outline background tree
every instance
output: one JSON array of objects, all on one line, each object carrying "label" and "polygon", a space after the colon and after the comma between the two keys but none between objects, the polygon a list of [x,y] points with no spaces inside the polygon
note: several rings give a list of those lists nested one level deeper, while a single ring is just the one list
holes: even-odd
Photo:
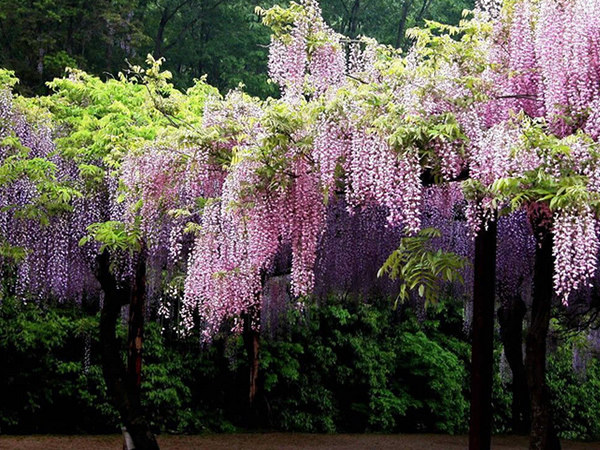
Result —
[{"label": "background tree", "polygon": [[[1,48],[0,65],[16,71],[21,83],[17,90],[24,93],[46,93],[45,82],[64,74],[64,67],[78,67],[104,79],[116,75],[127,66],[126,60],[133,64],[142,64],[147,54],[166,58],[165,68],[173,72],[175,85],[182,89],[192,86],[194,79],[207,75],[209,82],[224,93],[243,82],[248,92],[263,97],[275,94],[275,89],[264,72],[268,51],[269,33],[254,13],[255,6],[270,7],[275,1],[225,0],[181,0],[125,2],[121,1],[88,3],[81,1],[58,0],[39,2],[22,2],[14,0],[2,0],[0,4]],[[431,0],[398,2],[394,0],[379,0],[367,3],[338,1],[324,3],[325,17],[336,30],[353,38],[359,34],[373,36],[382,42],[407,48],[410,43],[404,39],[404,31],[410,27],[422,24],[423,19],[433,18],[450,23],[458,23],[462,9],[473,7],[473,0]]]},{"label": "background tree", "polygon": [[384,44],[392,45],[406,50],[411,45],[411,40],[406,37],[405,33],[410,28],[423,25],[425,20],[434,20],[442,23],[456,24],[460,21],[462,10],[474,8],[474,0],[461,0],[448,2],[443,0],[383,0],[371,1],[349,0],[339,0],[331,2],[324,2],[322,6],[324,18],[338,32],[354,39],[359,35],[372,37]]}]

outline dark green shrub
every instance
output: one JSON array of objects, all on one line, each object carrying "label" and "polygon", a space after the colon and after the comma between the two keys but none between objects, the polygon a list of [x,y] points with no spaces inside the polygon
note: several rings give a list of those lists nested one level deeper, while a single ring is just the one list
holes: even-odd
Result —
[{"label": "dark green shrub", "polygon": [[[2,432],[21,433],[44,432],[75,433],[86,432],[101,433],[119,431],[119,416],[108,399],[100,363],[98,335],[99,316],[86,314],[80,307],[42,307],[33,303],[27,304],[6,298],[0,305],[0,399],[0,428]],[[159,324],[147,323],[145,334],[143,374],[143,404],[155,429],[159,431],[198,433],[207,430],[229,430],[232,426],[224,419],[222,398],[215,394],[216,380],[223,378],[223,371],[216,367],[219,356],[215,349],[203,350],[196,339],[169,342],[161,335]],[[122,326],[119,333],[124,337],[126,330]]]},{"label": "dark green shrub", "polygon": [[223,363],[223,355],[220,355],[215,346],[204,348],[199,345],[198,337],[169,341],[161,333],[160,324],[153,322],[146,324],[144,347],[144,362],[142,370],[142,402],[152,426],[158,430],[171,433],[197,433],[207,431],[230,431],[234,428],[224,416],[225,396],[223,383],[231,377]]},{"label": "dark green shrub", "polygon": [[98,321],[96,317],[85,316],[80,310],[73,308],[43,308],[33,303],[27,304],[6,298],[0,306],[0,359],[3,363],[0,375],[0,426],[4,432],[75,432],[86,431],[99,432],[116,429],[117,415],[107,401],[101,370],[94,356],[86,365],[84,356],[86,336],[91,356],[96,353]]},{"label": "dark green shrub", "polygon": [[573,370],[573,340],[567,340],[553,353],[549,355],[547,380],[550,390],[555,423],[561,438],[583,440],[600,440],[600,361],[593,356],[588,362],[586,372],[578,373]]},{"label": "dark green shrub", "polygon": [[[464,395],[466,373],[463,358],[451,349],[464,351],[465,343],[447,335],[441,343],[423,332],[420,325],[411,316],[400,322],[388,305],[377,306],[362,304],[347,307],[333,304],[318,308],[313,307],[292,327],[287,338],[268,341],[262,348],[262,368],[265,375],[265,394],[270,406],[273,423],[278,428],[302,431],[386,431],[428,431],[455,432],[465,430],[467,405]],[[437,328],[439,324],[430,323],[430,327]],[[432,335],[441,336],[435,329]]]},{"label": "dark green shrub", "polygon": [[[470,345],[463,336],[460,306],[455,302],[447,301],[439,304],[437,312],[430,311],[428,320],[417,321],[409,308],[394,312],[387,303],[342,305],[338,302],[291,313],[288,324],[273,336],[262,335],[260,383],[261,387],[255,412],[260,420],[250,422],[247,408],[248,368],[241,337],[232,336],[215,340],[211,345],[201,346],[197,335],[183,339],[162,335],[158,323],[147,323],[143,370],[143,403],[152,425],[157,431],[175,433],[234,430],[234,426],[247,427],[267,424],[274,429],[313,432],[463,432],[467,431]],[[3,433],[50,432],[54,433],[117,432],[119,427],[119,417],[108,401],[99,358],[98,315],[86,313],[81,307],[45,306],[6,299],[0,304],[0,428]],[[556,423],[562,438],[600,440],[600,362],[592,357],[584,374],[574,373],[572,366],[573,341],[566,341],[549,358],[548,382],[551,389]],[[494,427],[495,432],[510,432],[510,393],[495,370],[493,393]]]}]

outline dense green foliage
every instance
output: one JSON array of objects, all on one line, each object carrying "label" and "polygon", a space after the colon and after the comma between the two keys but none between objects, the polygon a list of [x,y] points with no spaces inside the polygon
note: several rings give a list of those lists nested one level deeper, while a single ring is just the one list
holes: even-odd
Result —
[{"label": "dense green foliage", "polygon": [[94,363],[84,370],[84,342],[87,335],[97,343],[97,319],[74,309],[43,308],[34,304],[23,304],[10,299],[4,299],[0,311],[0,352],[3,363],[0,382],[2,401],[0,408],[0,427],[5,431],[49,432],[102,431],[106,423],[115,427],[119,417],[107,401],[100,365]]},{"label": "dense green foliage", "polygon": [[[66,433],[89,432],[115,432],[120,424],[120,418],[108,399],[99,356],[98,315],[84,314],[79,308],[65,307],[43,307],[33,304],[23,304],[5,298],[0,309],[0,355],[5,364],[0,375],[2,402],[0,413],[0,427],[3,432],[59,432]],[[217,387],[218,381],[218,364],[214,348],[202,352],[196,341],[178,342],[167,341],[160,332],[160,324],[153,322],[147,325],[146,331],[143,391],[144,403],[150,421],[158,430],[176,432],[229,429],[227,423],[219,414],[219,405],[210,394],[210,390],[198,392],[198,386]],[[124,325],[120,330],[121,337],[125,337],[126,329]]]},{"label": "dense green foliage", "polygon": [[[447,301],[438,304],[439,311],[420,323],[406,305],[393,312],[387,304],[331,304],[309,307],[305,313],[293,312],[287,322],[264,334],[261,356],[260,382],[264,392],[258,400],[258,425],[279,430],[318,432],[465,432],[468,424],[468,387],[469,343],[463,332],[460,305]],[[4,362],[0,377],[0,429],[10,433],[51,432],[115,432],[119,425],[119,418],[107,398],[99,360],[98,315],[66,306],[44,307],[5,299],[0,308],[0,357]],[[153,427],[162,432],[228,431],[248,426],[244,400],[247,387],[246,357],[240,337],[222,338],[205,347],[198,346],[197,336],[179,340],[162,333],[159,322],[150,322],[147,327],[143,383],[144,403]],[[572,341],[561,344],[550,360],[549,375],[558,426],[564,438],[600,439],[600,407],[595,399],[600,398],[600,364],[593,358],[585,375],[577,375],[572,368]],[[494,430],[509,433],[510,393],[496,369],[494,388]]]},{"label": "dense green foliage", "polygon": [[554,415],[560,437],[567,439],[581,439],[598,440],[600,436],[600,362],[597,357],[589,359],[585,372],[579,373],[573,370],[573,351],[575,346],[583,344],[582,335],[568,340],[549,357],[549,364],[548,383],[551,389]]},{"label": "dense green foliage", "polygon": [[433,431],[453,433],[466,430],[467,402],[464,396],[467,380],[465,362],[468,357],[468,344],[459,338],[461,326],[451,327],[461,321],[455,316],[445,319],[448,333],[444,333],[439,319],[429,320],[420,325],[408,311],[392,313],[388,305],[379,308],[374,305],[359,304],[350,306],[332,305],[310,310],[301,320],[304,326],[292,328],[287,337],[273,342],[262,352],[263,364],[266,375],[265,388],[276,426],[288,430],[332,432],[383,431]]}]

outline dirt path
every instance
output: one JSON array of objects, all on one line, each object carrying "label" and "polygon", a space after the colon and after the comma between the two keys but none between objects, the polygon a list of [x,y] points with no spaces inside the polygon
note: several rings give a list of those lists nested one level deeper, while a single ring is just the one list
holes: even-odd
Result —
[{"label": "dirt path", "polygon": [[[467,449],[467,436],[427,435],[376,435],[372,434],[354,435],[325,435],[282,433],[268,433],[264,434],[235,434],[184,436],[159,436],[159,443],[162,450],[180,450],[184,449],[211,450],[281,450],[324,449],[355,450],[359,449],[380,450],[457,450]],[[60,450],[79,449],[102,450],[120,450],[122,445],[121,435],[98,436],[49,436],[45,435],[27,436],[0,436],[0,450]],[[503,450],[527,449],[527,439],[522,437],[508,436],[498,436],[493,439],[492,448]],[[563,450],[600,450],[600,443],[580,443],[563,441]]]}]

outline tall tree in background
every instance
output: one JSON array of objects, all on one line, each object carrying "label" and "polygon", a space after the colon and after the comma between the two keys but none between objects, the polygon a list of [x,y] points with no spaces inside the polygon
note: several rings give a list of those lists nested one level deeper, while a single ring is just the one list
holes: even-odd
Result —
[{"label": "tall tree in background", "polygon": [[336,31],[351,38],[355,38],[360,35],[376,38],[379,42],[406,49],[411,45],[411,39],[406,37],[406,30],[415,26],[422,26],[425,19],[450,24],[458,24],[463,10],[474,8],[474,0],[374,0],[368,1],[362,0],[338,0],[329,2],[323,2],[322,7],[324,17]]},{"label": "tall tree in background", "polygon": [[115,73],[123,68],[125,59],[133,57],[147,39],[139,26],[140,22],[136,19],[135,4],[125,1],[99,2],[90,2],[79,0],[57,0],[41,2],[25,2],[14,0],[1,0],[0,8],[0,63],[3,67],[15,70],[22,83],[21,91],[28,93],[46,92],[43,83],[57,76],[62,76],[66,67],[79,67],[98,74],[106,72]]},{"label": "tall tree in background", "polygon": [[164,2],[147,1],[139,5],[138,16],[143,22],[146,33],[152,38],[153,46],[143,48],[146,53],[152,53],[155,58],[166,57],[165,67],[173,72],[175,84],[182,87],[191,85],[194,79],[206,75],[208,82],[217,87],[223,92],[236,88],[240,83],[245,83],[247,92],[264,97],[275,93],[273,86],[267,83],[267,77],[264,71],[267,59],[268,30],[260,24],[260,20],[254,13],[254,8],[265,3],[269,6],[274,2],[259,2],[248,0],[173,0]]}]

